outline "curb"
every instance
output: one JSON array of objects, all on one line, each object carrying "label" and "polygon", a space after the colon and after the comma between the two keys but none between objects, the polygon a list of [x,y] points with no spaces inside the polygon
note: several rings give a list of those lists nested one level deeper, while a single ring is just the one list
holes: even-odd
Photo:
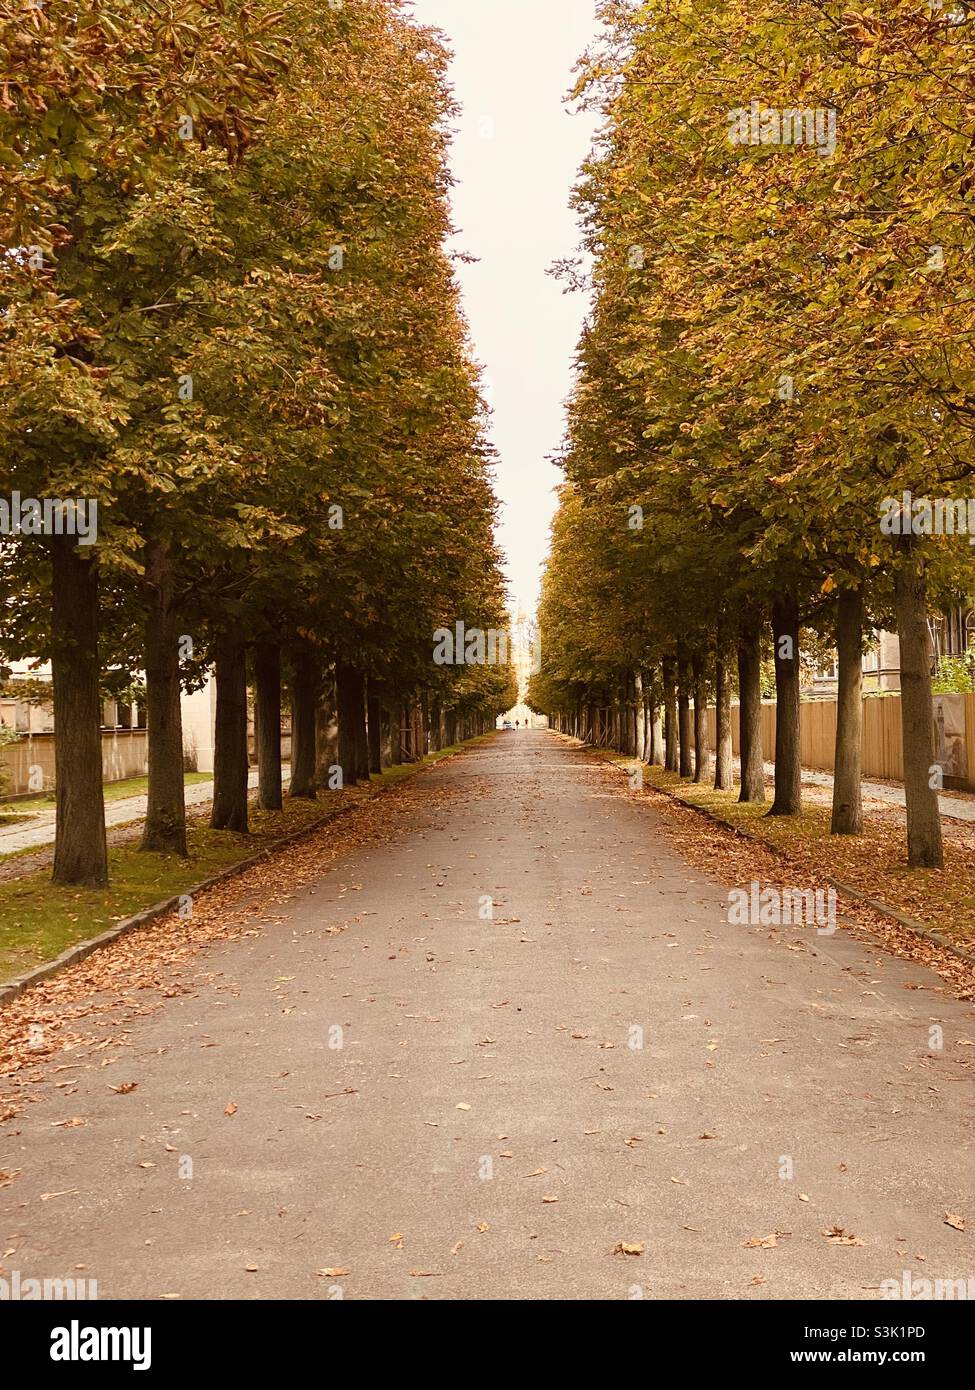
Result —
[{"label": "curb", "polygon": [[[77,963],[123,936],[166,915],[175,909],[185,896],[193,896],[225,881],[264,861],[282,849],[316,832],[329,823],[349,815],[367,801],[393,790],[410,777],[403,777],[388,785],[376,787],[370,796],[355,804],[330,812],[311,824],[280,838],[264,849],[167,899],[156,903],[125,919],[97,936],[77,943],[58,956],[0,986],[0,1010],[33,986],[48,979],[69,966]],[[466,741],[456,752],[416,767],[414,775],[448,760],[468,746]]]},{"label": "curb", "polygon": [[[934,929],[830,875],[822,874],[825,882],[846,896],[870,906],[874,911],[951,954],[971,966],[975,966],[975,955],[956,945]],[[729,823],[706,808],[693,803],[664,788],[649,785],[647,789],[701,815],[715,825],[752,844],[767,850],[783,862],[792,865],[796,862],[787,852]],[[612,759],[604,759],[606,763],[623,771]]]}]

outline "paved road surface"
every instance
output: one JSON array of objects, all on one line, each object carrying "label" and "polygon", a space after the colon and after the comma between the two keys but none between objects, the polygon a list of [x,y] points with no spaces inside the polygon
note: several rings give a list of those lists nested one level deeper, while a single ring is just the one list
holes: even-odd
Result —
[{"label": "paved road surface", "polygon": [[[126,1060],[103,1069],[99,1053],[75,1073],[77,1093],[55,1092],[3,1128],[0,1167],[22,1172],[0,1195],[0,1264],[28,1275],[66,1275],[82,1264],[104,1297],[405,1298],[876,1297],[881,1279],[975,1277],[971,1154],[973,1010],[930,991],[937,977],[843,936],[724,925],[728,889],[687,868],[663,838],[652,802],[628,796],[623,777],[546,732],[506,733],[420,776],[403,797],[391,796],[384,844],[353,852],[293,899],[263,934],[213,946],[206,964],[223,975],[134,1024]],[[831,1244],[822,1233],[835,1227],[864,1245]],[[929,1053],[929,1028],[944,1027],[944,1051]],[[943,1223],[946,1210],[968,1217],[964,1234]],[[122,1097],[108,1088],[126,1075],[139,1089]],[[612,1253],[619,1242],[645,1246],[642,1256]],[[745,1247],[778,1231],[775,1249]],[[182,1155],[192,1158],[193,1178],[178,1177]],[[84,1128],[53,1125],[83,1115]]]}]

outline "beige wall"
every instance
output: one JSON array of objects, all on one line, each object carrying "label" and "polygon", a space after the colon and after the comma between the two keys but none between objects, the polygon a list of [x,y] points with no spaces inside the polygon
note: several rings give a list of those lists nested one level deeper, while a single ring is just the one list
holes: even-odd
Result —
[{"label": "beige wall", "polygon": [[[49,733],[27,735],[14,744],[4,746],[0,751],[0,767],[7,773],[2,795],[9,796],[32,792],[49,791],[54,788],[54,735]],[[103,780],[108,783],[146,775],[147,737],[145,730],[102,731],[102,754]]]}]

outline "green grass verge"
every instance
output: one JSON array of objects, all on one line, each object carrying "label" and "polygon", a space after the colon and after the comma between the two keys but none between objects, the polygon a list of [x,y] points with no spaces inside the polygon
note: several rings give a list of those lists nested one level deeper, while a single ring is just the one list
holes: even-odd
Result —
[{"label": "green grass verge", "polygon": [[[53,958],[73,944],[100,934],[121,920],[182,891],[272,846],[275,842],[362,798],[354,789],[323,793],[317,801],[287,799],[281,812],[264,812],[251,807],[249,835],[214,830],[199,822],[188,826],[189,858],[140,852],[135,846],[121,846],[109,851],[110,885],[107,889],[61,888],[51,884],[48,869],[0,884],[0,984]],[[391,785],[456,752],[463,744],[429,755],[425,762],[392,767],[371,778],[372,786]]]}]

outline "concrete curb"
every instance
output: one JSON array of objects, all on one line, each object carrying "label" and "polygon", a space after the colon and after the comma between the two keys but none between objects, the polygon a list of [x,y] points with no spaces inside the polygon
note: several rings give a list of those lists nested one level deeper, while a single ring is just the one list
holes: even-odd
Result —
[{"label": "concrete curb", "polygon": [[264,849],[167,899],[151,905],[95,937],[77,943],[58,956],[0,986],[0,1010],[33,986],[50,978],[69,966],[79,962],[128,933],[166,915],[178,906],[182,898],[195,895],[219,884],[262,862],[292,844],[316,832],[329,823],[349,815],[367,801],[393,790],[417,774],[455,756],[472,741],[467,741],[446,759],[440,756],[435,762],[418,764],[413,773],[388,784],[375,787],[370,796],[355,804],[330,812],[306,827],[282,837]]},{"label": "concrete curb", "polygon": [[[846,896],[864,903],[880,915],[896,922],[904,928],[952,954],[969,965],[975,966],[975,955],[954,944],[940,933],[911,917],[828,874],[823,874],[824,881]],[[664,788],[649,786],[649,790],[699,814],[715,825],[752,844],[767,850],[785,863],[794,864],[795,860],[785,851],[731,824],[704,807],[692,803]],[[605,762],[624,771],[611,757]]]}]

